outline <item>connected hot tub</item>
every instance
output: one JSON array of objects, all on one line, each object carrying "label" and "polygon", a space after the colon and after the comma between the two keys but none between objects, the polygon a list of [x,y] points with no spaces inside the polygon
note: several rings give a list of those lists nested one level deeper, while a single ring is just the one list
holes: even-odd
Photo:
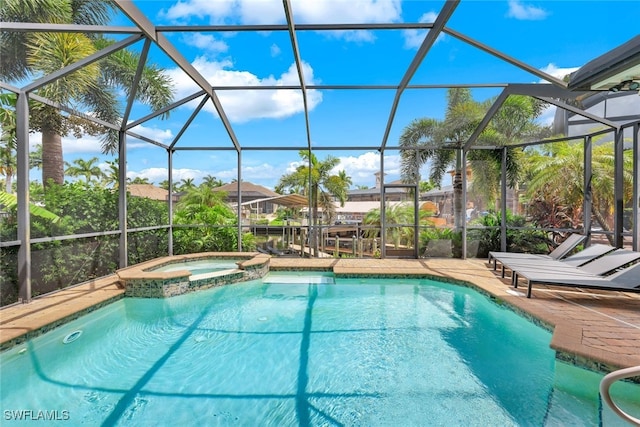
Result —
[{"label": "connected hot tub", "polygon": [[155,298],[166,298],[208,288],[260,278],[268,273],[270,256],[260,253],[246,252],[216,253],[202,253],[165,257],[149,261],[116,271],[125,291],[125,296],[130,297]]}]

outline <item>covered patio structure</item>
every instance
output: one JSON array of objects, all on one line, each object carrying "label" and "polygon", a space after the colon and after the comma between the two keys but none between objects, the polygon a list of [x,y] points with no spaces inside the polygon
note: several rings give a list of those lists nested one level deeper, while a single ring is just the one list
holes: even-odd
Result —
[{"label": "covered patio structure", "polygon": [[[0,249],[17,248],[18,255],[16,268],[20,302],[29,302],[32,297],[31,283],[33,264],[31,246],[35,243],[59,242],[98,236],[115,236],[118,240],[118,268],[128,266],[129,237],[140,230],[129,226],[127,208],[127,159],[132,138],[165,153],[170,189],[174,183],[174,166],[175,156],[194,151],[209,153],[230,152],[236,157],[238,203],[242,205],[243,158],[249,153],[260,151],[296,152],[304,149],[316,154],[341,153],[356,150],[372,150],[379,154],[381,228],[382,247],[386,245],[384,197],[385,162],[389,153],[425,149],[398,145],[389,138],[402,100],[409,93],[420,93],[451,88],[493,89],[498,93],[485,115],[468,138],[449,142],[435,150],[454,150],[458,165],[465,165],[471,150],[499,150],[503,157],[500,186],[501,250],[507,250],[507,178],[506,159],[508,150],[568,140],[584,145],[584,189],[582,229],[569,231],[608,234],[618,248],[628,244],[634,250],[640,250],[640,193],[640,149],[640,114],[614,116],[597,108],[584,108],[582,101],[601,94],[618,93],[612,98],[603,96],[602,102],[637,95],[640,84],[640,35],[586,65],[565,81],[482,42],[448,25],[462,5],[460,1],[443,1],[433,22],[297,23],[296,7],[290,0],[283,0],[279,6],[286,22],[275,24],[238,24],[158,25],[132,1],[115,0],[121,19],[129,24],[89,27],[80,25],[32,22],[1,22],[0,29],[5,36],[27,33],[79,33],[110,34],[118,37],[118,41],[74,63],[30,81],[13,82],[0,81],[2,92],[18,95],[15,110],[16,119],[17,235],[12,239],[0,242]],[[32,239],[31,234],[29,135],[31,131],[29,118],[33,102],[54,107],[66,116],[79,117],[118,134],[118,229],[78,235],[54,235]],[[147,60],[155,56],[170,61],[193,81],[198,89],[164,108],[134,117],[134,96],[123,99],[124,115],[112,123],[95,118],[89,111],[80,111],[72,105],[63,105],[41,94],[39,90],[126,48],[135,46],[141,52],[134,83],[135,91]],[[300,40],[310,33],[332,34],[350,31],[418,31],[425,31],[420,44],[400,79],[392,84],[326,84],[308,81]],[[218,81],[210,81],[181,52],[174,40],[177,33],[262,34],[271,31],[288,39],[295,66],[293,70],[297,80],[294,84],[251,84],[230,86]],[[314,125],[309,98],[319,90],[351,94],[358,92],[391,93],[386,124],[378,142],[347,145],[314,144]],[[303,124],[298,140],[303,143],[264,146],[256,139],[238,137],[238,126],[231,120],[220,94],[236,91],[277,91],[294,91],[301,95]],[[413,83],[413,78],[440,37],[447,37],[507,64],[539,81],[535,83],[502,81],[487,83],[450,82],[429,84]],[[479,143],[478,139],[508,98],[517,95],[536,98],[564,112],[564,122],[555,124],[565,133],[562,137],[540,141],[521,141],[507,145],[488,145]],[[593,176],[591,154],[594,139],[606,134],[614,143],[613,160],[615,164],[613,222],[612,231],[592,230],[592,214],[591,181]],[[173,139],[168,144],[141,134],[140,130],[160,117],[191,102],[198,103]],[[200,141],[196,144],[183,137],[198,116],[204,114],[204,106],[213,106],[227,140]],[[623,154],[626,149],[633,152],[632,188],[633,194],[631,208],[624,206]],[[311,199],[295,195],[284,195],[268,199],[281,205],[298,207],[304,203],[312,211]],[[167,255],[173,253],[173,203],[168,206],[168,223],[160,227],[168,233]],[[467,223],[461,220],[455,226],[462,234],[462,259],[467,257]],[[584,123],[597,124],[605,129],[593,132],[574,133]],[[242,251],[242,217],[238,209],[238,251]],[[310,234],[322,226],[312,220],[307,226]],[[625,208],[633,226],[625,230]],[[466,174],[462,174],[462,188],[466,190]],[[463,191],[462,206],[466,206],[467,192]],[[418,232],[420,226],[417,221],[410,225]]]}]

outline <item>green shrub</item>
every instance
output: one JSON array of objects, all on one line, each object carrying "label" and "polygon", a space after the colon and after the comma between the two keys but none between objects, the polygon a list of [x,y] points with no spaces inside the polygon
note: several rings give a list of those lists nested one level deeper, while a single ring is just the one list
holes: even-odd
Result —
[{"label": "green shrub", "polygon": [[[532,227],[527,222],[525,216],[515,215],[507,211],[506,219],[507,231],[507,251],[512,252],[535,253],[548,253],[550,247],[553,243],[545,231],[530,228],[528,229],[511,229],[518,227]],[[476,219],[472,224],[480,225],[487,228],[481,229],[473,229],[468,231],[467,236],[468,240],[477,240],[479,243],[477,257],[486,257],[490,251],[500,251],[501,245],[501,230],[500,226],[501,220],[499,213],[493,211]]]}]

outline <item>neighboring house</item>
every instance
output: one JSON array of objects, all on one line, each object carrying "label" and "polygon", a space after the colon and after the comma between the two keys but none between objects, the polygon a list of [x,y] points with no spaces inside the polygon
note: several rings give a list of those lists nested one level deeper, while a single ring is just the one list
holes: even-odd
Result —
[{"label": "neighboring house", "polygon": [[[347,201],[343,207],[336,203],[336,217],[334,221],[335,224],[362,224],[364,218],[368,212],[374,209],[380,209],[380,201]],[[404,203],[410,203],[407,201],[389,201],[386,206],[393,206]]]},{"label": "neighboring house", "polygon": [[[243,206],[249,206],[252,214],[271,214],[276,211],[278,204],[271,200],[263,200],[281,196],[281,195],[265,187],[248,182],[243,181],[240,185],[241,197],[241,202]],[[237,205],[238,201],[238,184],[236,182],[213,188],[214,191],[224,191],[227,195],[225,201],[231,205]],[[255,201],[257,203],[248,203]]]},{"label": "neighboring house", "polygon": [[[420,194],[420,201],[423,202],[429,201],[435,203],[438,207],[437,212],[437,216],[445,219],[448,224],[453,224],[454,220],[454,209],[453,202],[454,196],[453,185],[446,185]],[[488,206],[482,198],[471,191],[473,176],[471,168],[467,166],[467,189],[468,187],[466,212],[468,221],[486,210],[492,208],[500,212],[499,200],[495,202],[495,207]],[[523,189],[516,190],[511,188],[507,188],[506,203],[507,201],[507,209],[511,211],[515,214],[522,214],[525,208],[520,201],[520,195],[524,193]],[[453,180],[454,170],[448,171]]]},{"label": "neighboring house", "polygon": [[[374,188],[365,189],[349,190],[347,194],[347,200],[355,202],[359,201],[361,202],[380,201],[381,185],[381,179],[380,172],[376,172],[375,175],[376,180]],[[402,201],[410,199],[406,189],[404,188],[387,188],[385,191],[385,197],[387,201]],[[386,182],[385,185],[401,185],[404,183],[400,180],[390,182]]]},{"label": "neighboring house", "polygon": [[[127,190],[131,196],[136,197],[141,197],[148,198],[154,200],[164,201],[168,201],[169,191],[151,184],[127,184]],[[176,200],[177,195],[174,193],[174,202],[178,200]]]}]

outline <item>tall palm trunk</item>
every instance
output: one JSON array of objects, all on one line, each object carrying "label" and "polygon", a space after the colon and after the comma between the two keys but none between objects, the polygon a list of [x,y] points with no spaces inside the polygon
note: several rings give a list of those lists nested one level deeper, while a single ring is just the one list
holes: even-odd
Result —
[{"label": "tall palm trunk", "polygon": [[462,156],[460,150],[456,150],[456,165],[453,179],[454,205],[454,225],[457,231],[461,229],[466,216],[463,214],[464,210],[462,205],[463,193],[463,182],[462,177],[463,169],[466,165],[462,166]]},{"label": "tall palm trunk", "polygon": [[14,160],[15,158],[7,147],[6,154],[5,152],[1,153],[2,155],[2,160],[6,163],[0,166],[0,173],[5,175],[5,192],[11,194],[12,192],[12,178],[14,174],[16,169]]},{"label": "tall palm trunk", "polygon": [[[597,221],[600,225],[604,231],[608,232],[612,231],[612,227],[610,227],[609,223],[606,217],[602,214],[597,202],[593,202],[592,213]],[[610,234],[607,234],[606,237],[610,245],[614,245],[615,244],[614,240],[614,236]]]},{"label": "tall palm trunk", "polygon": [[462,199],[463,193],[462,174],[462,170],[456,169],[453,180],[454,202],[454,225],[457,230],[461,229],[463,225],[464,218],[463,214]]},{"label": "tall palm trunk", "polygon": [[42,129],[42,174],[43,184],[47,186],[50,180],[55,184],[59,184],[60,185],[64,183],[64,166],[62,144],[61,139],[61,135],[57,132],[47,129]]},{"label": "tall palm trunk", "polygon": [[12,194],[12,175],[9,173],[7,173],[5,181],[5,187],[6,193]]},{"label": "tall palm trunk", "polygon": [[315,184],[311,189],[312,205],[312,212],[310,224],[311,226],[309,230],[309,237],[310,249],[312,249],[313,257],[318,257],[319,248],[317,235],[318,217],[319,206],[318,205],[318,188]]}]

